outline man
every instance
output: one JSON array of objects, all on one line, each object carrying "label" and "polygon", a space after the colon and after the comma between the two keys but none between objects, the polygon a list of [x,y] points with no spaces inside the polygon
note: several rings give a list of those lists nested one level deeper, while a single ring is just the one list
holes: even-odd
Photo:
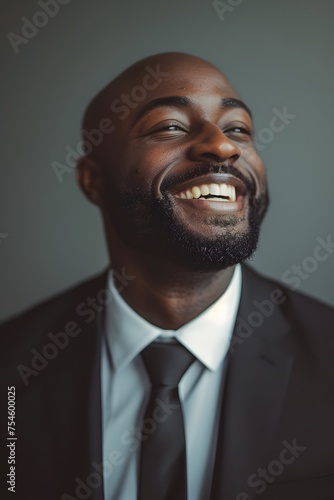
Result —
[{"label": "man", "polygon": [[[334,312],[330,308],[257,275],[242,263],[256,250],[260,226],[268,205],[265,168],[254,147],[252,115],[224,75],[209,63],[196,57],[178,53],[167,53],[146,58],[127,69],[96,96],[86,111],[83,125],[86,155],[78,162],[77,177],[83,193],[101,210],[111,262],[110,270],[50,300],[2,326],[2,381],[15,392],[15,440],[8,441],[15,452],[15,469],[10,471],[7,459],[10,448],[5,449],[4,468],[14,482],[18,499],[181,500],[245,500],[259,498],[266,500],[334,500]],[[10,482],[5,484],[8,499]]]}]

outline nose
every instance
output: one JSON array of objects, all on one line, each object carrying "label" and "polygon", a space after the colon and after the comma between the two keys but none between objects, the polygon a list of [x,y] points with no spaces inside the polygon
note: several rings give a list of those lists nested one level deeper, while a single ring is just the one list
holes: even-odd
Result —
[{"label": "nose", "polygon": [[189,150],[190,160],[198,162],[205,160],[208,160],[216,162],[222,162],[228,160],[231,162],[235,162],[241,155],[241,151],[233,141],[229,139],[219,127],[210,122],[206,122]]}]

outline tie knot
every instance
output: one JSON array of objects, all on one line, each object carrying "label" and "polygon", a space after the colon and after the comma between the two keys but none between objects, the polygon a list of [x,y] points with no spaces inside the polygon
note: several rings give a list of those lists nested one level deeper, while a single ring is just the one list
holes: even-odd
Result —
[{"label": "tie knot", "polygon": [[144,349],[141,354],[143,360],[152,384],[157,385],[170,386],[177,387],[182,377],[195,358],[187,349],[180,344],[158,343],[152,343]]}]

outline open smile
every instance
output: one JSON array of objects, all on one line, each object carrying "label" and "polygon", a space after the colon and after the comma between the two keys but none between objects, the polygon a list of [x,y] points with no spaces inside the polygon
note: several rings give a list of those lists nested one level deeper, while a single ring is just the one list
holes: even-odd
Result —
[{"label": "open smile", "polygon": [[209,174],[211,175],[201,176],[181,184],[174,190],[173,197],[179,200],[186,204],[205,211],[234,212],[243,211],[247,189],[244,183],[239,179],[228,174]]}]

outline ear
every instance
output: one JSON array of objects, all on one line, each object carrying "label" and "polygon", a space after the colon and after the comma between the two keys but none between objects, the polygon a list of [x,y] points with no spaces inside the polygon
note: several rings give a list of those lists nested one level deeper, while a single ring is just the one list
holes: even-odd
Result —
[{"label": "ear", "polygon": [[80,158],[76,167],[76,180],[84,194],[92,203],[101,207],[103,205],[105,184],[104,181],[104,173],[102,167],[92,160],[86,157]]}]

